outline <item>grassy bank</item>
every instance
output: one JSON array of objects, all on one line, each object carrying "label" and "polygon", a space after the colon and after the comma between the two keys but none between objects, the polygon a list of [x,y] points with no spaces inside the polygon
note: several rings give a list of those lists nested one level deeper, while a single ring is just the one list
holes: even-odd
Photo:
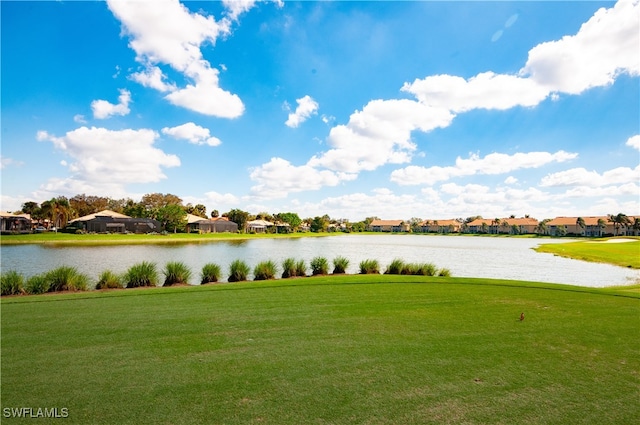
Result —
[{"label": "grassy bank", "polygon": [[[67,408],[65,423],[120,424],[268,423],[277,424],[326,423],[338,424],[581,423],[637,423],[640,419],[640,368],[638,315],[640,311],[639,287],[598,289],[523,282],[385,275],[351,275],[213,285],[2,298],[2,407]],[[3,423],[33,423],[33,419],[3,418]]]},{"label": "grassy bank", "polygon": [[633,241],[625,242],[616,242],[616,239],[593,240],[559,244],[545,244],[536,248],[536,252],[550,253],[564,257],[588,261],[605,263],[637,269],[640,268],[640,238]]},{"label": "grassy bank", "polygon": [[47,233],[12,235],[4,235],[0,237],[0,245],[47,244],[58,246],[92,246],[109,245],[166,244],[205,243],[217,241],[238,240],[270,238],[291,238],[333,236],[345,234],[340,232],[320,233],[263,234],[215,233],[197,234],[193,233],[159,234],[83,234],[79,235],[75,234],[48,232]]}]

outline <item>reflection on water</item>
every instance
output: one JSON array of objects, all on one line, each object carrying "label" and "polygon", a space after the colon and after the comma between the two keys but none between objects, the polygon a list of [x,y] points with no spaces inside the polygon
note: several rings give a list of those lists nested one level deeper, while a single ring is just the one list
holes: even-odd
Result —
[{"label": "reflection on water", "polygon": [[608,265],[573,260],[535,252],[532,248],[541,243],[560,243],[568,240],[444,236],[406,235],[342,235],[329,237],[219,241],[202,244],[96,246],[88,247],[53,247],[42,245],[0,246],[0,266],[3,271],[14,269],[28,277],[64,265],[74,266],[94,279],[103,271],[108,269],[121,274],[132,265],[142,261],[156,262],[160,271],[168,261],[183,261],[194,273],[194,282],[199,281],[199,275],[203,265],[212,262],[222,266],[224,280],[231,262],[237,259],[244,260],[252,269],[259,261],[272,260],[279,265],[288,257],[305,260],[308,264],[313,257],[322,256],[331,261],[339,255],[351,260],[347,272],[351,274],[358,273],[360,260],[377,259],[383,270],[396,257],[408,262],[430,262],[441,268],[449,268],[453,276],[496,278],[562,283],[586,286],[607,286],[628,284],[640,281],[640,271]]}]

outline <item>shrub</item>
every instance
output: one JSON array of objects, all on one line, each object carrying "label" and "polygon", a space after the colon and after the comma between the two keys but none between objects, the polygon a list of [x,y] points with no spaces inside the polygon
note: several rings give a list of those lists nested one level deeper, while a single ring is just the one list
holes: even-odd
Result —
[{"label": "shrub", "polygon": [[275,263],[271,260],[267,260],[259,263],[255,266],[253,274],[254,274],[254,280],[267,280],[274,279],[277,272],[277,267]]},{"label": "shrub", "polygon": [[15,295],[24,293],[24,280],[23,276],[13,269],[7,272],[0,275],[0,281],[1,295]]},{"label": "shrub", "polygon": [[25,289],[28,294],[41,294],[45,293],[49,291],[49,283],[44,274],[36,275],[28,278],[25,286]]},{"label": "shrub", "polygon": [[212,283],[218,281],[221,275],[221,269],[219,265],[214,263],[208,263],[203,266],[202,271],[201,284]]},{"label": "shrub", "polygon": [[328,274],[328,261],[326,258],[322,257],[316,257],[311,260],[310,264],[312,272],[312,275],[321,275]]},{"label": "shrub", "polygon": [[408,263],[403,265],[402,269],[400,274],[407,275],[435,276],[437,270],[434,264],[428,263]]},{"label": "shrub", "polygon": [[283,269],[282,278],[286,278],[295,277],[297,276],[296,261],[294,258],[288,258],[283,261],[282,266]]},{"label": "shrub", "polygon": [[438,276],[445,277],[450,277],[451,275],[451,274],[450,270],[446,268],[439,269]]},{"label": "shrub", "polygon": [[392,274],[397,275],[402,274],[403,270],[405,267],[405,263],[400,259],[394,259],[389,265],[386,269],[385,274]]},{"label": "shrub", "polygon": [[122,280],[121,277],[116,274],[110,270],[104,270],[100,275],[98,281],[96,285],[96,289],[106,289],[123,288]]},{"label": "shrub", "polygon": [[124,280],[127,288],[145,287],[152,286],[157,286],[159,278],[155,263],[143,261],[130,267],[124,276]]},{"label": "shrub", "polygon": [[228,281],[233,282],[246,281],[250,270],[248,265],[244,261],[240,260],[234,260],[230,266],[230,271]]},{"label": "shrub", "polygon": [[349,264],[349,260],[346,258],[341,256],[337,256],[333,261],[334,267],[333,274],[342,274],[346,273],[346,270]]},{"label": "shrub", "polygon": [[377,260],[362,260],[359,265],[361,275],[362,274],[379,274],[379,264]]},{"label": "shrub", "polygon": [[69,291],[82,291],[87,290],[89,280],[88,276],[81,274],[75,267],[63,266],[52,270],[45,274],[45,278],[48,282],[48,292]]},{"label": "shrub", "polygon": [[296,264],[295,269],[296,267],[296,276],[301,277],[305,277],[307,274],[307,268],[306,264],[304,260],[299,260]]},{"label": "shrub", "polygon": [[165,277],[164,286],[170,286],[176,284],[188,284],[188,282],[191,277],[191,272],[187,265],[182,262],[168,262],[165,266],[163,273]]}]

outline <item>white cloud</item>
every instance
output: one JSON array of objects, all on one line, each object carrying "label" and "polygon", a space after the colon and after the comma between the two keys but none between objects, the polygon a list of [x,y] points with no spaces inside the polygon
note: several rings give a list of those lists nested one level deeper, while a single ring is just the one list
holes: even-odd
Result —
[{"label": "white cloud", "polygon": [[58,188],[66,193],[83,193],[96,192],[96,188],[106,188],[104,193],[113,193],[127,184],[158,182],[166,177],[161,168],[180,166],[180,161],[177,156],[165,153],[153,146],[159,134],[149,129],[134,130],[130,129],[116,131],[93,127],[81,127],[60,137],[53,136],[45,131],[38,131],[37,140],[52,142],[55,147],[75,160],[67,166],[72,176],[66,179],[52,179],[46,189],[54,192]]},{"label": "white cloud", "polygon": [[272,158],[269,162],[253,169],[250,174],[250,178],[259,184],[251,188],[252,194],[259,198],[266,198],[271,199],[284,197],[290,192],[296,192],[310,190],[317,190],[324,186],[336,186],[341,182],[347,180],[353,180],[356,176],[351,174],[343,173],[338,173],[327,170],[319,170],[308,165],[298,166],[294,166],[288,161],[281,158]]},{"label": "white cloud", "polygon": [[86,124],[87,122],[83,114],[75,114],[73,118],[74,122],[81,124]]},{"label": "white cloud", "polygon": [[169,83],[165,82],[166,78],[165,76],[159,68],[155,66],[148,66],[145,70],[135,73],[130,76],[131,79],[146,87],[149,87],[157,90],[161,92],[170,92],[176,90],[176,87],[174,83]]},{"label": "white cloud", "polygon": [[223,4],[227,10],[227,13],[230,19],[237,21],[239,15],[246,12],[252,8],[255,4],[257,0],[222,0]]},{"label": "white cloud", "polygon": [[305,96],[296,100],[298,105],[296,108],[295,112],[289,114],[285,125],[292,128],[296,128],[302,123],[307,120],[310,116],[316,114],[319,106],[317,102],[312,98],[308,95]]},{"label": "white cloud", "polygon": [[463,112],[478,108],[504,110],[519,106],[531,107],[536,105],[547,97],[548,92],[532,80],[511,75],[496,74],[491,72],[485,72],[466,80],[461,77],[446,75],[431,76],[421,80],[417,78],[412,84],[406,83],[401,90],[414,94],[420,102],[432,106],[445,108],[455,112]]},{"label": "white cloud", "polygon": [[[230,22],[227,18],[217,22],[213,17],[190,12],[187,8],[176,0],[167,0],[155,1],[152,8],[146,2],[136,1],[109,0],[108,5],[113,14],[122,22],[123,32],[130,37],[129,45],[136,53],[136,60],[147,68],[131,77],[137,81],[163,92],[172,91],[165,98],[171,103],[203,114],[228,118],[239,117],[244,111],[244,105],[238,96],[220,88],[218,78],[218,70],[211,67],[208,61],[204,60],[200,48],[203,43],[215,43],[219,37],[230,33]],[[167,64],[194,82],[181,89],[174,88],[174,83],[165,83],[162,74],[155,65],[159,63]]]},{"label": "white cloud", "polygon": [[200,145],[217,146],[221,144],[221,141],[217,138],[210,135],[210,130],[197,125],[192,122],[189,122],[182,125],[170,128],[166,127],[161,130],[162,134],[166,134],[178,139],[186,140],[193,144]]},{"label": "white cloud", "polygon": [[24,163],[20,161],[17,161],[11,158],[5,157],[0,156],[0,169],[5,169],[6,167],[13,166],[22,166]]},{"label": "white cloud", "polygon": [[555,153],[541,152],[517,153],[512,155],[497,153],[486,155],[483,159],[476,154],[471,154],[468,159],[457,157],[455,166],[435,166],[429,167],[411,166],[393,171],[390,180],[401,185],[416,185],[423,184],[430,185],[440,181],[445,181],[455,177],[467,176],[479,174],[492,175],[507,173],[515,170],[529,168],[538,168],[551,162],[564,162],[576,158],[578,154],[559,151]]},{"label": "white cloud", "polygon": [[518,179],[513,176],[510,176],[505,179],[504,183],[510,185],[516,184],[518,181]]},{"label": "white cloud", "polygon": [[575,168],[556,173],[550,174],[542,178],[539,186],[546,187],[577,186],[581,186],[593,188],[616,184],[634,182],[640,182],[640,165],[633,169],[626,167],[620,167],[606,171],[601,174],[595,171],[589,171],[584,168]]},{"label": "white cloud", "polygon": [[331,129],[328,142],[332,149],[310,159],[308,165],[315,167],[323,167],[336,171],[355,173],[365,170],[372,170],[389,163],[399,164],[409,162],[417,146],[411,140],[411,132],[415,130],[428,131],[449,125],[454,115],[440,108],[433,108],[408,99],[396,100],[372,100],[363,109],[352,114],[347,125],[339,125]]},{"label": "white cloud", "polygon": [[119,104],[113,104],[105,100],[95,100],[90,104],[93,112],[94,118],[101,119],[105,119],[117,114],[121,116],[127,115],[130,111],[129,106],[131,99],[131,93],[125,89],[119,89],[120,95],[118,98]]},{"label": "white cloud", "polygon": [[624,73],[635,76],[640,75],[640,54],[638,48],[638,34],[640,30],[640,2],[636,0],[620,0],[610,9],[601,8],[583,25],[575,36],[566,36],[559,40],[540,44],[530,50],[527,62],[519,74],[529,77],[550,92],[562,92],[572,94],[578,94],[590,88],[611,84],[618,75]]},{"label": "white cloud", "polygon": [[636,135],[631,137],[627,140],[626,145],[635,149],[640,150],[640,135]]}]

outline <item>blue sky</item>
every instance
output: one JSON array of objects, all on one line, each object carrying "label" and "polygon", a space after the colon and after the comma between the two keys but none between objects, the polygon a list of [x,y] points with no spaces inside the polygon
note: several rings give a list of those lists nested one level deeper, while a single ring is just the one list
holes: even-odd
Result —
[{"label": "blue sky", "polygon": [[564,215],[640,214],[640,0],[612,2],[488,2],[250,1],[196,2],[160,1],[117,1],[101,2],[1,2],[1,118],[2,210],[18,210],[23,202],[80,194],[139,199],[147,192],[174,193],[187,202],[224,212],[236,207],[253,213],[294,211],[306,218],[323,214],[356,221],[372,215],[387,219],[525,216],[541,219]]}]

